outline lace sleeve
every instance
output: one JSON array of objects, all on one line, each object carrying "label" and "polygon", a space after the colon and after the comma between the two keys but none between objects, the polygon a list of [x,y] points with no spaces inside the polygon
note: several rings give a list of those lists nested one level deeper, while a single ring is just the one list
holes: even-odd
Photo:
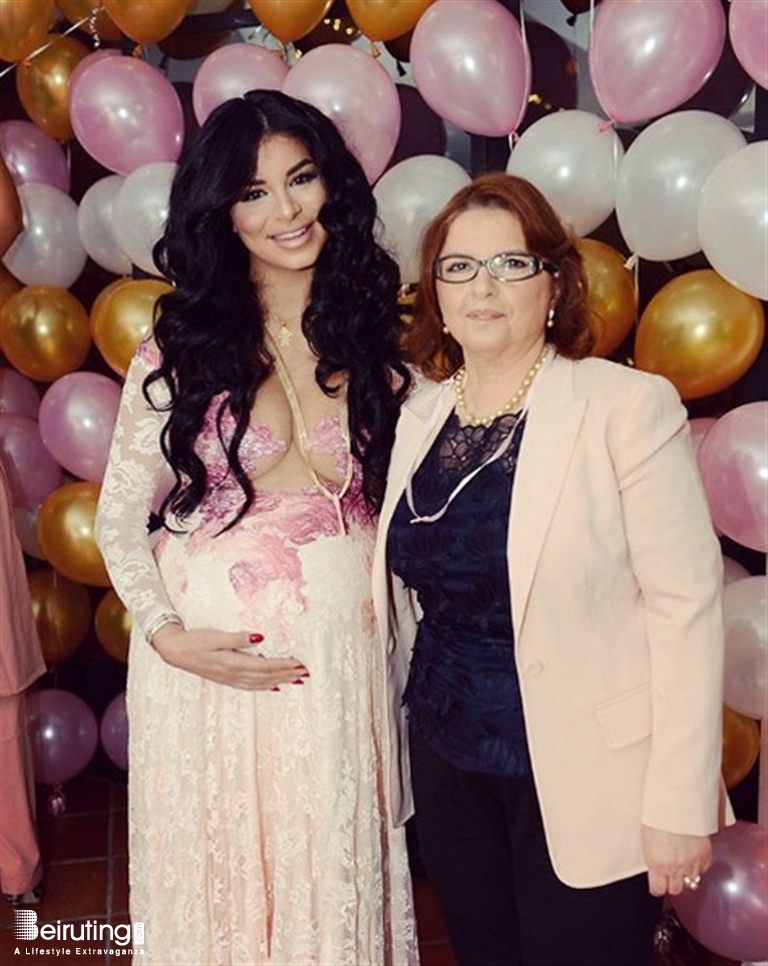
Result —
[{"label": "lace sleeve", "polygon": [[145,378],[157,365],[157,350],[153,343],[147,342],[140,346],[127,373],[97,510],[95,529],[96,538],[115,590],[130,613],[134,626],[143,638],[164,614],[173,613],[173,608],[155,563],[148,526],[150,513],[170,487],[173,477],[160,448],[160,435],[166,419],[165,413],[154,411],[143,396],[142,385]]}]

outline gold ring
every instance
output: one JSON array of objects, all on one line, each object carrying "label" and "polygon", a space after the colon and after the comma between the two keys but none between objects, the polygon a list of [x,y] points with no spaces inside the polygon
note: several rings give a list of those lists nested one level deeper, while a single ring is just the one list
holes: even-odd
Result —
[{"label": "gold ring", "polygon": [[685,887],[692,891],[698,890],[701,880],[701,875],[697,875],[692,878],[688,876],[683,876],[683,882]]}]

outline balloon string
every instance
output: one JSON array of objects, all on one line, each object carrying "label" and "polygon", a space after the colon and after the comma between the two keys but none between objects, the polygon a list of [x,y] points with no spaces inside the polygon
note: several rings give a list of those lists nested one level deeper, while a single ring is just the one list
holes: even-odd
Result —
[{"label": "balloon string", "polygon": [[601,122],[598,126],[598,130],[602,133],[608,130],[614,126],[617,122],[615,118],[611,118]]},{"label": "balloon string", "polygon": [[[20,61],[11,64],[0,72],[0,80],[17,67],[19,63],[28,63],[39,54],[50,48],[56,42],[53,40],[36,49]],[[69,35],[91,20],[91,14],[71,25],[68,29],[57,34],[56,38]]]}]

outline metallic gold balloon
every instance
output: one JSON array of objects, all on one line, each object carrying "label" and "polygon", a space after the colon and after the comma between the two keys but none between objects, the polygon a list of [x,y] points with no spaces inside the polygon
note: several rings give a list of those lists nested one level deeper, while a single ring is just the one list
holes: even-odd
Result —
[{"label": "metallic gold balloon", "polygon": [[605,357],[617,349],[629,334],[636,320],[637,310],[637,299],[633,273],[625,267],[625,258],[611,246],[593,239],[578,239],[577,246],[582,256],[588,281],[588,301],[597,342],[593,352],[595,356]]},{"label": "metallic gold balloon", "polygon": [[166,37],[175,30],[187,15],[192,5],[193,0],[103,0],[103,5],[112,20],[126,36],[141,44],[153,44]]},{"label": "metallic gold balloon", "polygon": [[727,788],[732,788],[739,784],[751,771],[757,760],[760,748],[760,730],[756,721],[724,705],[723,710],[723,732],[722,775]]},{"label": "metallic gold balloon", "polygon": [[172,290],[171,284],[159,280],[151,279],[135,280],[124,278],[111,283],[99,293],[92,307],[90,318],[93,339],[108,365],[121,376],[125,376],[132,357],[138,345],[152,330],[154,308],[158,297]]},{"label": "metallic gold balloon", "polygon": [[707,269],[678,276],[657,292],[642,314],[635,339],[635,364],[639,369],[664,375],[672,381],[685,400],[704,397],[730,386],[748,370],[759,354],[765,335],[764,311],[759,300],[732,286],[713,270]]},{"label": "metallic gold balloon", "polygon": [[34,380],[51,382],[64,375],[79,369],[87,357],[91,342],[88,315],[81,302],[66,290],[54,286],[26,286],[7,300],[0,310],[0,347],[12,365],[23,374]]},{"label": "metallic gold balloon", "polygon": [[87,482],[76,482],[58,488],[43,503],[38,516],[38,536],[41,547],[51,565],[63,575],[76,582],[94,586],[109,587],[110,581],[100,552],[94,538],[94,524],[100,488],[98,484]]},{"label": "metallic gold balloon", "polygon": [[2,27],[0,34],[0,60],[15,62],[23,59],[41,45],[47,32],[52,27],[54,16],[54,0],[0,0],[0,23]]},{"label": "metallic gold balloon", "polygon": [[88,23],[82,25],[81,29],[96,37],[101,41],[113,42],[120,42],[122,35],[120,29],[116,26],[98,0],[55,0],[57,6],[67,21],[72,24],[78,23],[86,17],[90,18]]},{"label": "metallic gold balloon", "polygon": [[264,27],[284,44],[299,39],[311,31],[322,19],[330,8],[332,0],[248,0],[249,6]]},{"label": "metallic gold balloon", "polygon": [[362,32],[370,39],[376,41],[383,41],[395,39],[412,30],[421,16],[434,0],[347,0],[347,6],[353,19]]},{"label": "metallic gold balloon", "polygon": [[105,651],[116,660],[123,663],[127,663],[131,626],[131,617],[113,589],[106,591],[97,606],[95,616],[95,629],[97,638]]},{"label": "metallic gold balloon", "polygon": [[45,39],[47,46],[31,59],[18,65],[16,72],[16,89],[23,107],[33,122],[49,136],[60,141],[70,140],[74,135],[70,121],[68,97],[68,82],[74,68],[90,51],[85,45],[72,37],[49,34]]},{"label": "metallic gold balloon", "polygon": [[43,569],[32,572],[28,577],[33,613],[44,657],[47,665],[51,667],[70,656],[84,640],[91,625],[92,611],[90,595],[87,589],[81,584],[73,582],[52,569]]},{"label": "metallic gold balloon", "polygon": [[23,286],[3,265],[0,265],[0,310],[10,297],[20,291]]}]

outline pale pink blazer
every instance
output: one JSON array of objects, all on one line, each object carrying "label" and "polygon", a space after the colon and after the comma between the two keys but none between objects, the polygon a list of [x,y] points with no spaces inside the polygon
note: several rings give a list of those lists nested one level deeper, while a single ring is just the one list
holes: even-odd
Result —
[{"label": "pale pink blazer", "polygon": [[[723,642],[721,599],[722,559],[691,448],[686,413],[674,388],[664,379],[601,360],[570,361],[558,356],[541,372],[534,385],[514,485],[508,525],[508,556],[516,659],[534,775],[552,862],[560,880],[573,887],[597,886],[645,870],[640,840],[640,823],[680,833],[708,834],[717,830],[724,804],[720,780]],[[374,562],[374,602],[386,652],[390,802],[396,822],[404,822],[412,812],[402,699],[419,611],[417,601],[388,570],[385,552],[388,526],[409,476],[417,468],[455,402],[450,381],[423,386],[404,406],[398,426]]]}]

